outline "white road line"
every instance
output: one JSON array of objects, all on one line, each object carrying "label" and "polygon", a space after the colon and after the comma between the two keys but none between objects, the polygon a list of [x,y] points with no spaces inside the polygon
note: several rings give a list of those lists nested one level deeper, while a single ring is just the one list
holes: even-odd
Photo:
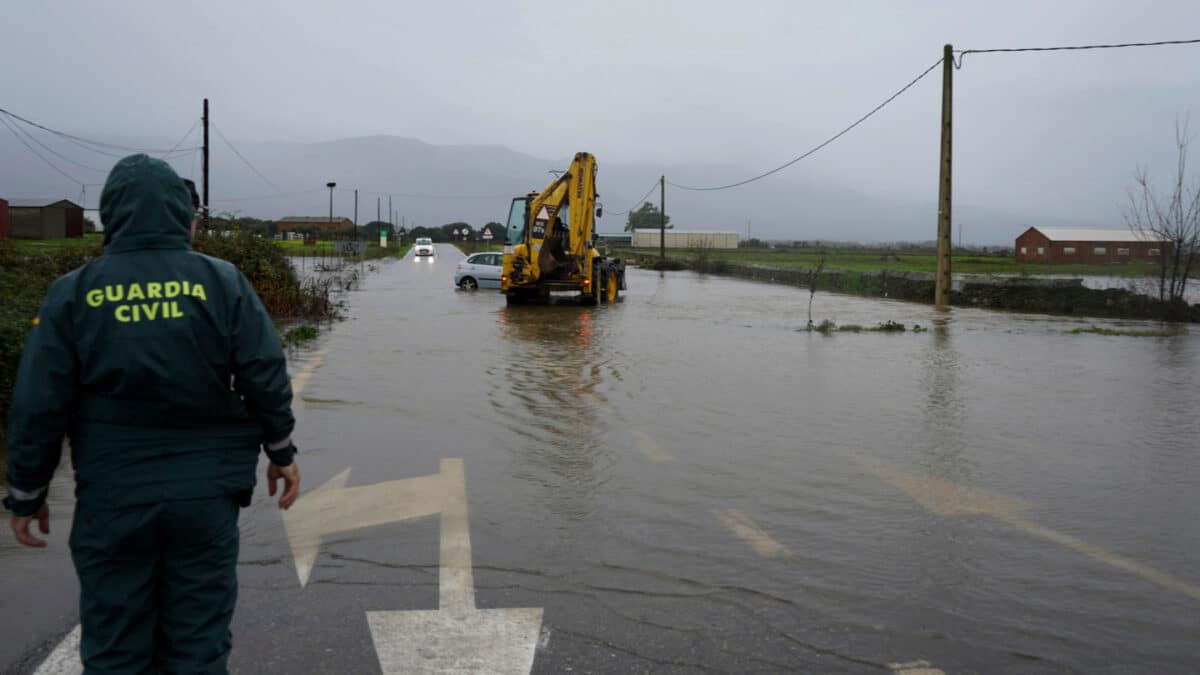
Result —
[{"label": "white road line", "polygon": [[1155,584],[1200,600],[1200,586],[1189,583],[1133,560],[1091,544],[1071,535],[1048,528],[1019,515],[1028,505],[1021,501],[938,478],[917,475],[902,470],[888,463],[858,456],[855,460],[866,469],[905,492],[916,502],[934,513],[946,516],[972,514],[988,515],[1027,532],[1130,573]]},{"label": "white road line", "polygon": [[475,610],[475,599],[468,511],[463,460],[459,459],[442,459],[440,466],[441,481],[443,486],[440,535],[439,608],[445,610]]},{"label": "white road line", "polygon": [[83,669],[79,654],[81,631],[81,626],[77,625],[72,630],[38,668],[33,675],[82,675]]},{"label": "white road line", "polygon": [[660,449],[654,441],[647,435],[634,429],[632,433],[638,448],[649,460],[660,463],[671,461],[673,459],[670,454]]},{"label": "white road line", "polygon": [[713,514],[728,528],[737,536],[745,541],[758,555],[769,558],[786,556],[789,552],[786,548],[755,525],[745,514],[737,510],[730,509],[726,510],[713,510]]},{"label": "white road line", "polygon": [[316,368],[322,363],[329,348],[328,342],[311,355],[309,360],[301,370],[292,379],[292,383],[293,395],[298,397],[304,389]]},{"label": "white road line", "polygon": [[1043,526],[1015,514],[1002,514],[993,514],[998,518],[1031,534],[1038,536],[1132,574],[1163,587],[1189,596],[1200,601],[1200,587],[1181,580],[1133,560],[1088,543],[1076,537]]},{"label": "white road line", "polygon": [[[81,633],[81,626],[77,626],[68,634],[37,669],[34,675],[80,675],[83,671],[79,653]],[[292,380],[293,395],[298,397],[305,387],[315,370],[322,362],[329,348],[328,343],[312,354],[309,360],[301,370]]]},{"label": "white road line", "polygon": [[914,662],[889,664],[889,668],[897,675],[945,675],[943,670],[933,668],[929,662],[924,660],[912,661]]}]

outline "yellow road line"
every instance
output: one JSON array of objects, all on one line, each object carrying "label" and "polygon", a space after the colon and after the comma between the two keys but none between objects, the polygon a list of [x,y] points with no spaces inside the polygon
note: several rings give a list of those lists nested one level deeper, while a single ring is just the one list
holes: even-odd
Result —
[{"label": "yellow road line", "polygon": [[713,510],[712,513],[728,528],[737,536],[745,541],[759,555],[765,557],[780,557],[785,556],[789,553],[786,548],[755,525],[745,514],[737,510],[729,509],[727,510]]},{"label": "yellow road line", "polygon": [[634,430],[632,433],[638,448],[649,460],[660,463],[671,461],[674,458],[668,453],[659,448],[655,442],[647,435],[639,431]]}]

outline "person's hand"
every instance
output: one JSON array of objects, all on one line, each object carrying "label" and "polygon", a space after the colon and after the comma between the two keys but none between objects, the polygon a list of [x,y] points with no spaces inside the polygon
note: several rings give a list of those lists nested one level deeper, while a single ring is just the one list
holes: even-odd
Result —
[{"label": "person's hand", "polygon": [[47,547],[47,542],[34,536],[30,531],[31,520],[37,519],[41,534],[49,534],[49,512],[48,505],[43,504],[39,510],[32,516],[21,517],[13,515],[9,521],[16,540],[20,544],[31,547]]},{"label": "person's hand", "polygon": [[285,511],[292,505],[298,496],[300,485],[300,475],[297,462],[293,461],[290,465],[282,467],[268,462],[267,477],[269,495],[274,496],[277,491],[277,481],[281,478],[284,482],[284,488],[279,500],[279,507]]}]

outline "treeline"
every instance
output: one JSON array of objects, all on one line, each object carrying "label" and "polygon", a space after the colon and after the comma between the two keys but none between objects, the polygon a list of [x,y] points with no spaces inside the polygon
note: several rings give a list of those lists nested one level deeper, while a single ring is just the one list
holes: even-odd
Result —
[{"label": "treeline", "polygon": [[[377,239],[381,231],[387,231],[389,239],[411,241],[416,238],[427,237],[438,243],[457,241],[479,241],[484,228],[490,228],[494,241],[502,241],[504,228],[500,223],[492,221],[481,227],[476,227],[466,222],[460,221],[449,223],[436,227],[417,226],[413,227],[402,227],[383,221],[372,221],[357,227],[336,228],[322,227],[317,224],[307,224],[289,227],[287,231],[303,235],[314,235],[321,240],[336,240],[355,239],[370,240]],[[208,230],[219,233],[230,231],[241,232],[268,237],[278,234],[276,221],[243,216],[219,215],[210,218]]]}]

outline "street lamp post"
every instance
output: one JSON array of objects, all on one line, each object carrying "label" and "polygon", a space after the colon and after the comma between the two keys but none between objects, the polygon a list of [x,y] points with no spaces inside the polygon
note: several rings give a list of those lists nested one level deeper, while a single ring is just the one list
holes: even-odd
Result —
[{"label": "street lamp post", "polygon": [[336,183],[331,181],[325,185],[330,189],[329,210],[329,222],[331,228],[333,225],[333,189],[336,187]]}]

